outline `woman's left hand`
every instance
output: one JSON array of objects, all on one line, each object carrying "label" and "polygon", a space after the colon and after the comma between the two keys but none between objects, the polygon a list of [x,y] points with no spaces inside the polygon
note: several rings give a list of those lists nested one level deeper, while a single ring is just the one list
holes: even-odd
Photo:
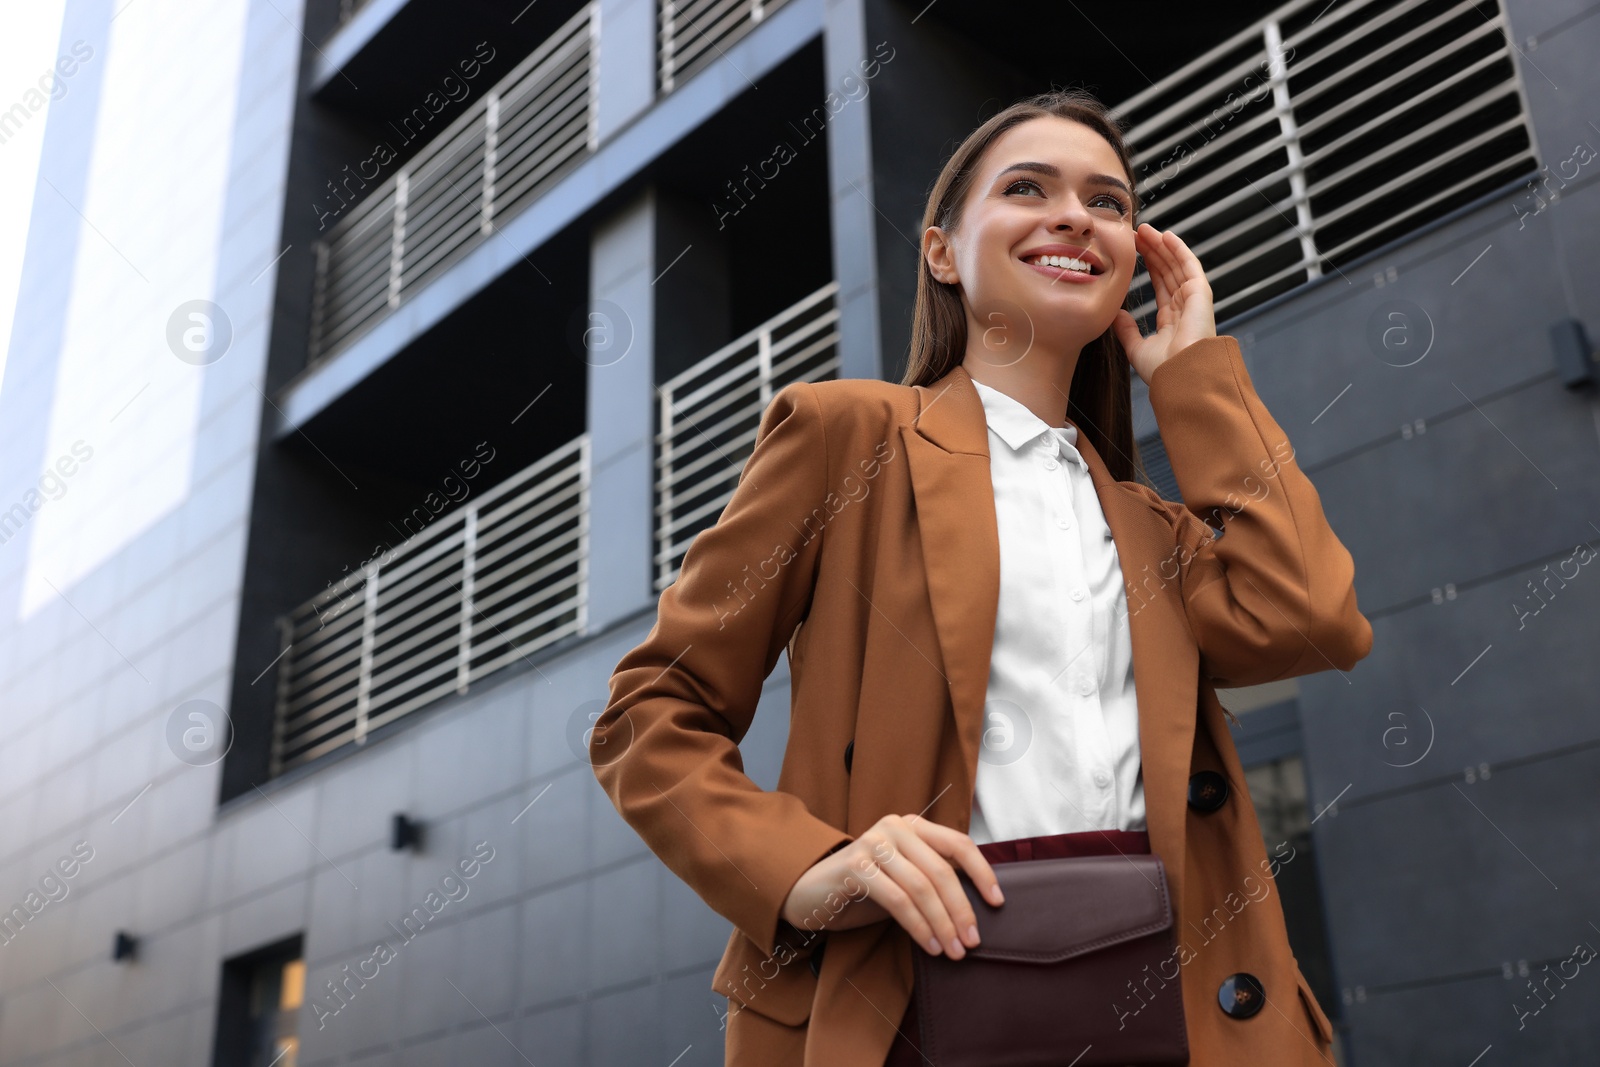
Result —
[{"label": "woman's left hand", "polygon": [[1141,335],[1136,320],[1125,308],[1117,312],[1113,327],[1133,368],[1147,384],[1159,365],[1196,341],[1217,336],[1212,291],[1198,258],[1173,231],[1159,231],[1148,224],[1141,224],[1135,232],[1136,246],[1144,259],[1155,291],[1157,330],[1147,337]]}]

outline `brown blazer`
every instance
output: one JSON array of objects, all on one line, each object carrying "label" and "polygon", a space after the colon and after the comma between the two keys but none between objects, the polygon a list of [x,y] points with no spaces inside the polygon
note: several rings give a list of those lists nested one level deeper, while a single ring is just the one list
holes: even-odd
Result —
[{"label": "brown blazer", "polygon": [[[619,812],[665,864],[734,927],[712,987],[730,997],[725,1062],[740,1067],[881,1067],[911,994],[915,945],[894,920],[812,936],[779,921],[786,895],[804,870],[890,813],[915,814],[968,831],[998,600],[998,540],[984,412],[968,371],[959,366],[928,388],[861,379],[789,384],[777,393],[762,417],[755,448],[718,523],[696,537],[646,639],[619,661],[589,748],[596,775]],[[1142,484],[1112,480],[1095,448],[1079,438],[1123,570],[1131,632],[1149,838],[1170,879],[1179,949],[1168,970],[1078,1009],[1123,1013],[1180,987],[1195,1067],[1330,1063],[1331,1028],[1292,956],[1271,874],[1296,858],[1287,843],[1267,853],[1223,709],[1213,690],[1349,668],[1371,651],[1372,627],[1356,606],[1351,556],[1329,527],[1316,492],[1254,388],[1232,336],[1189,345],[1154,371],[1149,395],[1185,504],[1170,503]],[[787,646],[791,679],[789,737],[776,790],[762,790],[744,774],[740,750],[767,677]],[[1218,987],[1235,972],[1253,973],[1265,987],[1266,1007],[1241,1020],[1220,1009]],[[1189,780],[1197,771],[1219,771],[1230,788],[1222,807],[1202,813],[1187,804]],[[819,974],[808,960],[826,937]],[[1216,540],[1201,514],[1222,523]]]}]

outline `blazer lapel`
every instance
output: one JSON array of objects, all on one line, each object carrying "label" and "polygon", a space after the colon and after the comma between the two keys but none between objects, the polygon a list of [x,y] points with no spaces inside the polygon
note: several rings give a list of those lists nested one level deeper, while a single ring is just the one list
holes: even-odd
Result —
[{"label": "blazer lapel", "polygon": [[[985,418],[980,398],[965,367],[958,365],[932,385],[915,387],[921,401],[915,424],[900,428],[911,475],[930,598],[964,761],[969,773],[964,809],[946,823],[968,829],[973,782],[976,772],[999,596],[999,544]],[[1077,447],[1085,459],[1128,586],[1140,581],[1153,596],[1128,603],[1148,831],[1153,851],[1163,859],[1175,899],[1181,899],[1187,783],[1197,712],[1198,657],[1188,628],[1176,577],[1151,590],[1176,564],[1171,526],[1131,484],[1115,482],[1101,457],[1081,432]]]},{"label": "blazer lapel", "polygon": [[912,425],[900,428],[910,470],[931,605],[968,779],[960,797],[952,789],[949,800],[966,802],[949,823],[967,831],[982,728],[999,594],[999,545],[985,419],[980,399],[968,373],[960,365],[932,385],[915,387],[920,398],[919,413]]},{"label": "blazer lapel", "polygon": [[[1183,899],[1188,783],[1198,709],[1198,654],[1183,606],[1173,531],[1165,516],[1155,510],[1132,483],[1116,481],[1087,437],[1080,432],[1076,446],[1084,457],[1117,552],[1125,586],[1149,595],[1130,596],[1122,609],[1128,613],[1139,727],[1140,747],[1147,827],[1152,851],[1163,860],[1175,904]],[[1161,574],[1174,575],[1162,584]]]}]

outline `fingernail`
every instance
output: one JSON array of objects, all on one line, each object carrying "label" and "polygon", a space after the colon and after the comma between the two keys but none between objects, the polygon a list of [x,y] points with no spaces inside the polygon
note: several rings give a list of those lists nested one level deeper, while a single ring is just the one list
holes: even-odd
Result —
[{"label": "fingernail", "polygon": [[935,954],[939,954],[941,951],[940,943],[936,937],[930,937],[927,943],[930,953]]},{"label": "fingernail", "polygon": [[970,941],[972,941],[975,945],[979,940],[979,934],[976,925],[970,925],[967,929],[967,935]]}]

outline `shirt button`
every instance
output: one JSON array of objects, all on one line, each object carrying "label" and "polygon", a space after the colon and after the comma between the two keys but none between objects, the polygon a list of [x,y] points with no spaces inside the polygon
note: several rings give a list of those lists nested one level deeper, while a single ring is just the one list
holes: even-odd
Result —
[{"label": "shirt button", "polygon": [[1084,590],[1081,588],[1076,588],[1071,593],[1071,599],[1075,601],[1082,601],[1086,595]]},{"label": "shirt button", "polygon": [[1056,517],[1056,524],[1062,529],[1070,529],[1072,525],[1071,518],[1065,515]]},{"label": "shirt button", "polygon": [[1045,470],[1055,470],[1059,466],[1055,459],[1051,458],[1047,458],[1044,463]]},{"label": "shirt button", "polygon": [[1109,787],[1111,780],[1110,776],[1104,771],[1097,771],[1094,776],[1094,780],[1097,786],[1104,788]]},{"label": "shirt button", "polygon": [[1079,682],[1079,691],[1081,695],[1088,696],[1094,691],[1094,683],[1092,679],[1084,678]]}]

